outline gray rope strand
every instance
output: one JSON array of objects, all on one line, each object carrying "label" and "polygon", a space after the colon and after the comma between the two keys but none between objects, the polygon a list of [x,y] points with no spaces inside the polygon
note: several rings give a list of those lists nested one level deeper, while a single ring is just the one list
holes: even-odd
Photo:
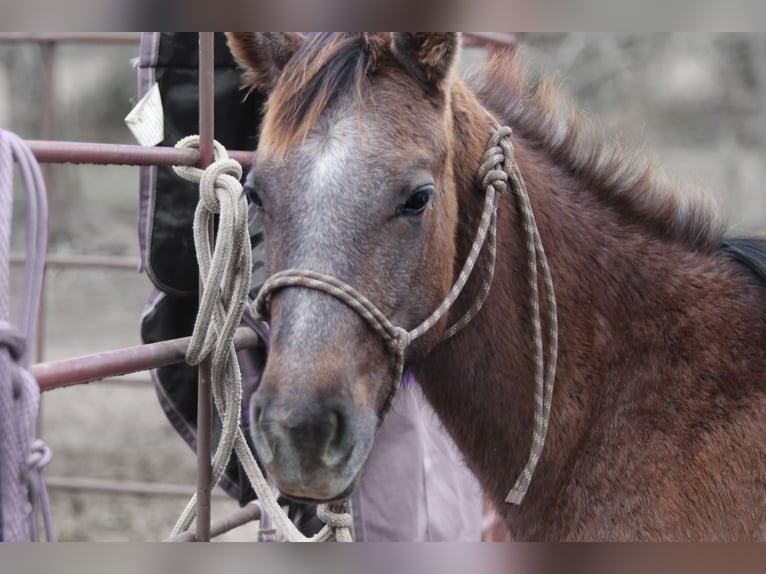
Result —
[{"label": "gray rope strand", "polygon": [[488,173],[482,178],[487,181],[484,207],[481,217],[481,221],[469,254],[458,276],[457,280],[446,297],[435,311],[417,327],[410,332],[410,340],[415,340],[434,326],[447,313],[459,296],[468,281],[483,246],[496,212],[496,194],[504,192],[506,188],[504,174],[498,174],[497,179],[493,178],[494,173]]},{"label": "gray rope strand", "polygon": [[[530,288],[532,292],[531,301],[533,316],[535,356],[535,409],[533,435],[529,458],[521,474],[505,499],[507,503],[520,505],[525,497],[543,450],[549,424],[556,370],[558,347],[557,311],[553,284],[544,250],[526,188],[516,163],[505,166],[514,185],[521,209],[529,258]],[[543,279],[548,315],[548,355],[547,362],[544,350],[540,312],[537,263],[538,261]]]},{"label": "gray rope strand", "polygon": [[[231,456],[236,432],[240,422],[241,384],[227,385],[226,381],[240,381],[240,376],[232,344],[234,331],[242,315],[247,288],[241,281],[232,281],[230,269],[249,269],[249,249],[237,249],[237,223],[242,226],[246,219],[247,206],[239,185],[242,170],[238,163],[227,159],[225,150],[220,144],[215,147],[215,163],[205,172],[196,168],[181,168],[179,175],[200,184],[200,201],[195,212],[194,237],[198,254],[203,294],[190,345],[187,351],[187,363],[197,364],[212,354],[211,383],[215,406],[221,418],[222,433],[212,460],[212,485],[219,481]],[[172,534],[177,534],[189,527],[196,514],[196,493],[180,517]],[[211,254],[208,236],[209,223],[215,213],[221,213],[216,250]],[[178,144],[184,146],[196,143],[188,138]],[[223,303],[229,303],[229,310]]]}]

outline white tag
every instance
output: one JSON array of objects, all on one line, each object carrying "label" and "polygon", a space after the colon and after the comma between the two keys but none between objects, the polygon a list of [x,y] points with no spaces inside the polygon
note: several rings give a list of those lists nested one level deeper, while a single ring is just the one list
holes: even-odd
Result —
[{"label": "white tag", "polygon": [[154,146],[162,142],[164,138],[164,119],[162,103],[158,84],[156,82],[125,118],[125,122],[141,146]]}]

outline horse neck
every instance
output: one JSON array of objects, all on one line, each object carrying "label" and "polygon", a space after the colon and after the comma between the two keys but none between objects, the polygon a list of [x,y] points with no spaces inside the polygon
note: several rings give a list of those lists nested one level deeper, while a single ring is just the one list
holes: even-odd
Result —
[{"label": "horse neck", "polygon": [[[509,193],[499,199],[496,270],[490,294],[482,310],[463,331],[436,347],[425,361],[414,369],[426,394],[493,502],[510,523],[519,523],[519,532],[535,533],[529,524],[554,511],[550,506],[575,447],[585,435],[595,402],[606,382],[596,356],[614,343],[601,324],[620,305],[628,304],[629,293],[614,291],[597,301],[601,280],[625,284],[637,281],[628,244],[605,245],[598,233],[611,224],[608,209],[592,208],[586,193],[562,193],[578,186],[557,169],[553,161],[524,146],[523,140],[514,138],[516,160],[524,178],[551,269],[558,303],[560,349],[550,425],[543,455],[524,504],[518,508],[503,501],[528,459],[533,427],[535,357],[526,243],[516,199]],[[481,217],[483,200],[474,183],[475,171],[486,148],[490,128],[486,113],[472,97],[458,93],[453,103],[456,129],[463,130],[456,139],[467,144],[454,152],[455,171],[460,190],[456,274],[466,258]],[[485,272],[486,247],[468,284],[449,316],[448,324],[461,317],[477,297]],[[601,276],[583,276],[597,269],[608,270],[609,280]],[[543,304],[543,329],[546,324]]]}]

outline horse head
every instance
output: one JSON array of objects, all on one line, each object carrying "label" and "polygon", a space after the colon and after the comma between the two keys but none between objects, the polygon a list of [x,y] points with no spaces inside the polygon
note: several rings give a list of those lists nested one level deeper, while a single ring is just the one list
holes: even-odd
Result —
[{"label": "horse head", "polygon": [[[423,33],[317,35],[307,39],[297,34],[257,33],[229,33],[229,45],[244,73],[246,86],[269,94],[259,142],[247,183],[249,194],[262,213],[270,274],[295,268],[334,277],[364,296],[395,325],[410,330],[428,317],[447,294],[453,282],[457,210],[451,93],[460,38],[457,34]],[[254,442],[260,458],[283,493],[298,500],[335,501],[351,494],[398,382],[393,354],[377,332],[345,302],[318,290],[289,284],[269,294],[271,330],[270,352],[262,380],[250,406]],[[407,349],[408,361],[424,355],[436,344],[444,327],[442,320]]]}]

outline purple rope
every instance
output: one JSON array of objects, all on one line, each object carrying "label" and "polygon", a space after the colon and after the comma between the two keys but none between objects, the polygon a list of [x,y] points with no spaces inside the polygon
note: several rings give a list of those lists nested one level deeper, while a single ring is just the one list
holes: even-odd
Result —
[{"label": "purple rope", "polygon": [[[28,371],[31,359],[31,347],[34,343],[39,303],[42,291],[47,243],[47,200],[43,178],[38,164],[27,145],[15,134],[0,129],[0,540],[38,540],[35,504],[39,501],[42,511],[47,538],[51,541],[55,539],[49,501],[41,471],[51,458],[50,449],[40,440],[34,438],[40,395],[39,387]],[[26,258],[23,289],[19,309],[18,330],[13,327],[10,318],[10,243],[13,195],[13,171],[14,161],[18,166],[27,197]]]}]

